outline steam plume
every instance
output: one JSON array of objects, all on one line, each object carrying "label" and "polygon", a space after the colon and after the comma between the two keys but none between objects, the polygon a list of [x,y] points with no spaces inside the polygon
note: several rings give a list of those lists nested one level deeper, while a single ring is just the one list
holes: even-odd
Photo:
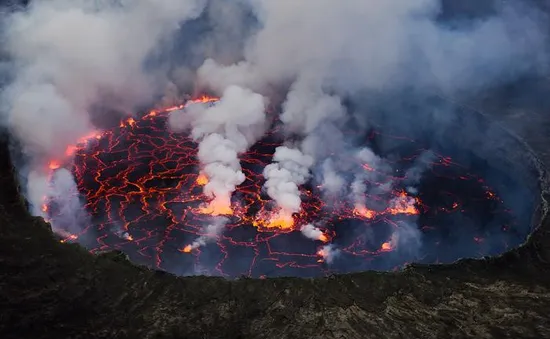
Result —
[{"label": "steam plume", "polygon": [[265,129],[265,100],[260,94],[235,86],[230,86],[225,90],[221,99],[210,107],[206,107],[202,104],[193,104],[182,111],[176,111],[171,114],[169,122],[172,129],[176,131],[183,131],[190,130],[192,138],[199,143],[198,157],[201,164],[202,172],[207,176],[208,181],[204,188],[205,194],[213,199],[206,211],[211,214],[231,214],[231,195],[239,184],[245,181],[245,177],[241,169],[238,155],[248,149],[263,133]]},{"label": "steam plume", "polygon": [[204,231],[205,234],[199,237],[189,245],[185,246],[183,250],[185,252],[190,252],[200,247],[204,246],[208,243],[215,241],[218,236],[222,233],[223,229],[229,220],[227,218],[218,216],[214,218],[213,222],[205,226]]},{"label": "steam plume", "polygon": [[318,251],[318,255],[322,258],[321,261],[323,261],[327,263],[327,264],[331,264],[336,257],[340,254],[340,251],[336,248],[334,244],[328,244],[324,246]]},{"label": "steam plume", "polygon": [[300,192],[298,186],[303,184],[310,178],[309,169],[313,162],[312,158],[304,154],[299,150],[281,146],[276,149],[273,159],[274,163],[266,166],[264,170],[264,176],[266,179],[265,185],[268,195],[273,198],[280,208],[287,213],[295,213],[300,211],[301,205]]},{"label": "steam plume", "polygon": [[308,238],[314,240],[319,240],[325,242],[328,240],[327,236],[317,227],[312,224],[307,224],[301,227],[301,233]]}]

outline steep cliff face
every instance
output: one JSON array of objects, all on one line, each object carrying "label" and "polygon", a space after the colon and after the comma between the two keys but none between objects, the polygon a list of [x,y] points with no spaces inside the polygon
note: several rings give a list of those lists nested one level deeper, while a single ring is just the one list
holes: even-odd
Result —
[{"label": "steep cliff face", "polygon": [[[182,278],[132,265],[121,252],[93,256],[77,245],[60,243],[43,220],[29,215],[18,189],[8,152],[6,140],[2,140],[0,151],[0,293],[0,337],[8,338],[404,338],[474,337],[479,338],[515,338],[550,337],[550,222],[546,216],[546,204],[541,206],[542,223],[525,245],[496,258],[481,260],[465,260],[446,266],[411,266],[399,273],[368,272],[316,279],[281,278],[261,280],[243,279],[232,281],[209,277],[190,277]],[[538,147],[549,144],[548,137],[530,132],[526,141]],[[541,167],[543,198],[548,198],[544,172]],[[529,114],[538,119],[544,119],[543,115]],[[481,105],[490,112],[492,107]],[[501,118],[508,113],[499,111]]]}]

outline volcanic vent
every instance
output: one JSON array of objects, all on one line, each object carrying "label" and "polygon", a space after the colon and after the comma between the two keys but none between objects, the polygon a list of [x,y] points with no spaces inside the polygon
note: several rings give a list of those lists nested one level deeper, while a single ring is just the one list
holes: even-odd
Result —
[{"label": "volcanic vent", "polygon": [[[329,196],[324,188],[330,181],[310,178],[300,187],[301,207],[297,213],[286,213],[266,194],[264,173],[285,140],[274,122],[267,133],[240,157],[244,181],[238,185],[230,200],[225,202],[204,193],[209,180],[197,158],[197,144],[187,133],[173,132],[166,127],[170,113],[195,105],[216,106],[218,98],[202,97],[180,106],[154,111],[122,121],[118,127],[83,138],[80,143],[67,149],[67,153],[75,157],[74,164],[64,164],[54,160],[50,162],[51,184],[55,185],[64,168],[70,169],[77,181],[77,190],[69,193],[79,197],[85,207],[78,219],[66,217],[75,212],[66,208],[63,196],[46,197],[43,209],[66,241],[79,242],[94,252],[117,249],[123,251],[135,262],[182,275],[202,274],[232,277],[300,276],[305,277],[372,269],[379,270],[394,270],[409,262],[446,263],[465,257],[477,257],[499,254],[523,242],[529,232],[534,201],[518,176],[495,168],[485,159],[469,149],[475,142],[464,141],[456,130],[443,138],[434,137],[432,133],[393,130],[381,124],[365,133],[356,133],[351,126],[348,131],[362,146],[349,161],[361,169],[346,179],[349,183],[347,193]],[[66,221],[82,223],[82,233],[71,233]]]}]

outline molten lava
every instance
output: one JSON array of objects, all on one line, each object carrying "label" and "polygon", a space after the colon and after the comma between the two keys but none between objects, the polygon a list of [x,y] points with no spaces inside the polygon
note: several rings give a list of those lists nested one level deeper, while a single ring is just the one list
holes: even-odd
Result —
[{"label": "molten lava", "polygon": [[295,222],[293,217],[291,213],[283,210],[279,210],[278,212],[268,213],[260,213],[257,217],[253,222],[253,225],[259,228],[271,229],[288,230],[293,230]]},{"label": "molten lava", "polygon": [[376,212],[367,208],[364,206],[360,205],[356,205],[354,210],[354,214],[360,217],[363,217],[367,219],[371,219],[375,217],[376,216]]},{"label": "molten lava", "polygon": [[198,209],[199,213],[204,214],[215,216],[226,215],[233,215],[233,210],[231,207],[231,203],[222,198],[214,198],[213,200]]},{"label": "molten lava", "polygon": [[61,166],[61,164],[57,161],[53,160],[49,162],[48,167],[51,170],[55,170],[60,168]]},{"label": "molten lava", "polygon": [[[481,178],[454,164],[451,158],[438,155],[431,165],[430,176],[438,180],[438,190],[431,195],[408,195],[400,184],[406,178],[380,173],[385,179],[365,184],[375,187],[393,183],[396,189],[375,198],[365,193],[366,204],[356,204],[343,201],[328,204],[321,199],[322,194],[315,185],[300,187],[303,202],[299,214],[281,210],[266,195],[262,188],[265,181],[261,173],[264,167],[271,162],[274,149],[283,143],[275,134],[268,134],[240,158],[246,178],[230,200],[207,196],[202,192],[209,179],[201,170],[197,157],[197,145],[185,135],[167,131],[166,122],[170,112],[185,107],[185,104],[122,120],[118,128],[85,136],[77,144],[67,148],[66,156],[74,156],[74,164],[54,159],[47,166],[52,173],[62,167],[72,169],[87,212],[91,217],[91,225],[85,225],[81,234],[67,234],[63,241],[78,241],[92,238],[91,252],[118,249],[126,252],[134,261],[180,274],[206,273],[227,276],[258,276],[293,275],[312,276],[377,267],[387,269],[404,264],[404,261],[391,261],[389,255],[399,250],[402,243],[393,235],[418,220],[419,228],[429,245],[437,248],[440,240],[437,230],[444,217],[456,213],[466,213],[473,208],[458,191],[462,186],[474,193],[479,186],[481,199],[475,204],[487,204],[493,215],[502,216],[509,228],[513,222],[507,209]],[[51,197],[46,197],[42,210],[53,223],[63,218]],[[319,222],[319,232],[309,239],[300,233],[301,226]],[[413,153],[400,160],[399,166],[407,167],[424,149],[419,144]],[[228,218],[222,229],[207,230],[221,215]],[[190,102],[195,103],[213,103],[219,99],[205,96]],[[484,234],[480,232],[470,242],[477,246],[483,245]],[[373,173],[378,171],[370,164],[360,164],[364,171]],[[365,142],[382,134],[374,132]]]}]

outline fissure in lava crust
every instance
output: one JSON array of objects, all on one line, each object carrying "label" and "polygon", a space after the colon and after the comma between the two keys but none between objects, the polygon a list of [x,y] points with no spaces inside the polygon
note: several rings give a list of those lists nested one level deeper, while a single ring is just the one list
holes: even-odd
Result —
[{"label": "fissure in lava crust", "polygon": [[[382,175],[383,180],[364,183],[375,188],[391,182],[393,189],[384,194],[366,197],[367,205],[359,208],[344,199],[324,202],[318,182],[311,182],[302,187],[302,212],[293,216],[294,224],[270,223],[275,206],[262,189],[264,181],[262,171],[271,161],[275,148],[282,144],[275,128],[240,157],[246,181],[238,187],[232,198],[233,213],[229,216],[222,233],[197,248],[188,247],[199,237],[205,237],[205,227],[215,219],[203,207],[207,200],[201,190],[207,179],[199,174],[196,143],[183,134],[169,132],[166,119],[173,109],[155,111],[123,121],[118,128],[83,138],[79,144],[66,150],[75,157],[70,165],[50,161],[51,174],[63,167],[70,168],[76,179],[80,197],[83,201],[87,218],[79,234],[65,234],[63,241],[78,241],[93,252],[117,249],[123,251],[135,262],[182,275],[199,274],[260,277],[273,276],[314,276],[371,269],[382,270],[396,269],[411,261],[429,263],[450,262],[462,257],[475,257],[497,254],[519,243],[520,236],[514,231],[517,220],[504,203],[482,178],[447,156],[435,153],[414,195],[407,192],[404,173],[425,150],[425,145],[404,136],[393,136],[373,131],[363,139],[365,146],[371,145],[381,138],[396,138],[408,141],[407,154],[392,160],[393,173]],[[63,228],[64,212],[59,209],[54,198],[44,202],[43,209],[57,229]],[[308,224],[315,224],[318,240],[307,239],[299,229]],[[363,163],[363,171],[377,171],[367,163]],[[328,263],[327,251],[333,252]],[[206,103],[215,99],[203,98]]]}]

